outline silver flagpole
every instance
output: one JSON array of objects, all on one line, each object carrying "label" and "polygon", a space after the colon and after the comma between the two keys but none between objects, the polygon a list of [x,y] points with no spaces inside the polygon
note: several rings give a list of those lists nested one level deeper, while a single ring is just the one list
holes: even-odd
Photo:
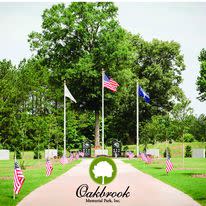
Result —
[{"label": "silver flagpole", "polygon": [[104,76],[105,74],[104,69],[102,69],[102,150],[104,150]]},{"label": "silver flagpole", "polygon": [[64,80],[64,156],[66,156],[66,99],[65,92],[66,80]]},{"label": "silver flagpole", "polygon": [[139,88],[138,81],[137,79],[136,86],[136,152],[138,158],[139,152]]}]

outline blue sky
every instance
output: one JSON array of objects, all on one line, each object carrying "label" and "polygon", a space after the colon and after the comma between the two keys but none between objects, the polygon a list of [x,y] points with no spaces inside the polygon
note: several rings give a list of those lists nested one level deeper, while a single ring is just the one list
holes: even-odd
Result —
[{"label": "blue sky", "polygon": [[[182,52],[186,66],[186,69],[183,73],[184,82],[181,86],[183,89],[186,95],[191,101],[191,107],[194,108],[194,113],[198,115],[202,113],[206,114],[206,102],[202,103],[197,99],[198,94],[196,90],[196,81],[199,71],[199,63],[197,58],[201,49],[206,47],[206,29],[205,25],[206,19],[206,3],[160,3],[120,2],[115,2],[119,9],[119,21],[122,26],[134,34],[138,33],[146,40],[151,41],[154,37],[163,40],[173,40],[180,43]],[[13,63],[17,64],[24,58],[29,58],[31,54],[27,40],[28,38],[28,34],[32,31],[41,31],[41,15],[44,9],[51,7],[52,3],[0,3],[0,60],[4,58],[11,59]]]}]

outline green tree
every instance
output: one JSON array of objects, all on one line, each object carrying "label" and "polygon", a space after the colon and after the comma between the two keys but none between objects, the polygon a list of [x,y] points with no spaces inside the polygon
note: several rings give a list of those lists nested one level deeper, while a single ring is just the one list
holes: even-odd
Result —
[{"label": "green tree", "polygon": [[22,84],[21,71],[16,68],[16,67],[12,65],[10,61],[8,61],[4,60],[0,62],[0,115],[1,119],[0,124],[1,129],[0,132],[0,141],[5,148],[10,148],[8,149],[16,150],[17,146],[19,149],[20,144],[19,125],[21,117],[21,113],[24,112],[25,106],[26,92],[25,94],[24,88],[21,87]]},{"label": "green tree", "polygon": [[202,142],[206,142],[206,115],[202,114],[197,118],[197,119],[196,123],[193,128],[194,133],[195,133],[194,135],[197,140]]},{"label": "green tree", "polygon": [[170,133],[171,132],[170,128],[171,122],[171,120],[168,115],[163,116],[161,115],[156,115],[158,116],[153,116],[151,120],[144,124],[143,129],[142,127],[140,135],[141,139],[141,142],[145,144],[145,148],[148,143],[156,144],[154,143],[159,142],[160,142],[172,140],[172,137]]},{"label": "green tree", "polygon": [[133,41],[133,45],[135,46],[137,54],[134,69],[134,71],[138,78],[140,83],[150,96],[151,101],[148,113],[148,104],[140,104],[140,117],[146,118],[156,114],[157,115],[163,113],[168,112],[172,110],[176,100],[180,100],[183,96],[183,93],[179,86],[182,81],[182,77],[181,74],[185,67],[183,60],[183,56],[181,53],[179,44],[173,41],[169,42],[156,39],[154,39],[150,42],[145,41],[138,36],[134,36]]},{"label": "green tree", "polygon": [[199,95],[198,99],[201,101],[205,101],[206,99],[206,50],[204,49],[202,49],[198,58],[198,59],[200,63],[200,70],[198,78],[197,76],[197,80],[196,85],[197,83],[197,89],[199,93]]},{"label": "green tree", "polygon": [[190,101],[186,99],[185,98],[182,102],[178,103],[174,106],[174,108],[171,113],[171,115],[173,119],[176,124],[178,132],[180,139],[182,142],[182,151],[183,167],[184,169],[184,144],[185,140],[184,138],[184,134],[188,132],[190,127],[190,121],[188,121],[188,117],[192,115],[193,111],[193,109],[188,105],[190,105]]},{"label": "green tree", "polygon": [[[133,51],[126,31],[120,27],[117,18],[117,7],[112,3],[87,3],[79,2],[77,3],[72,3],[68,6],[61,4],[55,5],[50,9],[46,9],[43,14],[42,33],[32,32],[29,37],[29,41],[32,49],[36,51],[39,55],[45,59],[45,64],[50,68],[51,76],[50,81],[60,92],[56,93],[56,101],[61,103],[62,99],[63,78],[67,80],[67,84],[72,93],[77,100],[76,109],[80,110],[95,111],[95,145],[99,147],[99,113],[101,106],[101,71],[103,69],[116,80],[121,83],[119,80],[122,75],[122,70],[129,69],[133,58]],[[112,95],[106,92],[105,99],[105,104],[109,105],[112,104]]]},{"label": "green tree", "polygon": [[[110,137],[119,138],[126,142],[135,144],[136,128],[136,79],[138,79],[140,84],[149,95],[151,100],[150,104],[145,103],[143,99],[139,97],[139,119],[142,126],[140,128],[140,133],[144,128],[144,124],[150,120],[152,116],[161,115],[165,115],[172,110],[175,104],[183,99],[184,94],[179,86],[182,81],[182,72],[185,68],[183,60],[183,56],[181,53],[179,44],[173,41],[169,42],[155,39],[150,42],[144,40],[139,35],[135,35],[130,38],[135,50],[135,61],[133,62],[132,73],[126,85],[124,85],[125,89],[122,93],[117,101],[122,103],[117,104],[118,110],[112,110],[110,119],[108,117],[109,125]],[[175,139],[174,134],[172,139]]]}]

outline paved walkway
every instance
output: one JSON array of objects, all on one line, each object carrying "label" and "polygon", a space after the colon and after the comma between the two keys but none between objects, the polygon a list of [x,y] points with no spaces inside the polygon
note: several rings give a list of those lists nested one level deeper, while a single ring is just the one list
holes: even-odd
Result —
[{"label": "paved walkway", "polygon": [[112,206],[179,206],[198,206],[200,205],[191,198],[185,194],[166,184],[150,176],[145,174],[134,168],[130,165],[125,163],[120,160],[115,160],[117,166],[118,172],[117,176],[114,181],[107,186],[107,191],[124,191],[128,185],[129,187],[130,197],[121,199],[119,203],[90,203],[86,202],[86,198],[80,198],[76,197],[76,191],[78,187],[82,184],[89,184],[89,191],[95,191],[98,185],[96,184],[90,179],[88,170],[91,160],[86,159],[63,175],[50,182],[49,183],[38,188],[31,193],[20,202],[18,206],[88,206],[95,206],[99,205]]}]

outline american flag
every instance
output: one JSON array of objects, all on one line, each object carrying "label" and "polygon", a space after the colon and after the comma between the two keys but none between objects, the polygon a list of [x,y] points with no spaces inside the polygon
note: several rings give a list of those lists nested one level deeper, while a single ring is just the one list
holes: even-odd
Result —
[{"label": "american flag", "polygon": [[69,159],[70,162],[74,160],[74,155],[75,154],[71,153]]},{"label": "american flag", "polygon": [[76,157],[75,155],[77,161],[79,158],[79,153],[76,153]]},{"label": "american flag", "polygon": [[60,163],[63,165],[68,163],[68,158],[67,160],[66,156],[62,156],[60,160]]},{"label": "american flag", "polygon": [[53,167],[49,159],[47,159],[46,162],[46,176],[50,176],[52,172],[53,168]]},{"label": "american flag", "polygon": [[134,158],[134,154],[131,152],[129,152],[128,155],[128,159],[133,159]]},{"label": "american flag", "polygon": [[167,173],[173,169],[173,166],[172,161],[171,163],[169,156],[166,161],[166,171]]},{"label": "american flag", "polygon": [[118,83],[111,78],[110,78],[105,75],[104,76],[104,87],[108,88],[109,89],[114,92],[118,91],[116,90],[119,85]]},{"label": "american flag", "polygon": [[150,155],[146,155],[148,165],[149,164],[151,164],[153,159],[152,160],[152,156]]},{"label": "american flag", "polygon": [[148,163],[148,160],[145,154],[143,153],[140,154],[142,160],[147,163]]},{"label": "american flag", "polygon": [[79,152],[79,156],[82,157],[84,157],[84,152]]},{"label": "american flag", "polygon": [[21,169],[18,164],[16,160],[15,162],[14,167],[14,190],[15,194],[18,194],[19,193],[21,188],[23,184],[25,179]]}]

